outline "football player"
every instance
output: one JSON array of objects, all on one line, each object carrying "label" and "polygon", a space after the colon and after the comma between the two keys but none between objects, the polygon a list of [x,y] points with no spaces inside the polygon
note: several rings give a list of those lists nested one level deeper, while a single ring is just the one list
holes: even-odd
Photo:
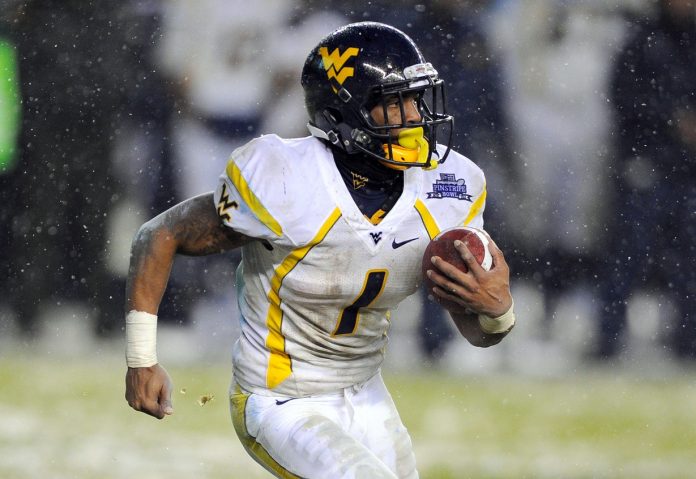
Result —
[{"label": "football player", "polygon": [[[234,427],[248,454],[278,478],[418,478],[411,440],[380,375],[393,309],[419,287],[423,252],[430,239],[443,229],[463,224],[482,228],[486,191],[483,171],[448,146],[453,119],[444,110],[444,86],[434,67],[426,62],[413,41],[402,32],[385,24],[365,22],[347,25],[324,38],[308,55],[302,75],[311,136],[294,140],[265,135],[234,151],[214,193],[189,199],[144,224],[134,239],[128,287],[126,399],[133,408],[159,418],[172,413],[171,380],[155,356],[156,314],[175,254],[204,255],[242,247],[242,261],[236,273],[242,332],[234,348],[230,401]],[[459,331],[474,345],[484,347],[498,343],[514,325],[508,267],[498,246],[492,245],[493,268],[483,271],[464,244],[456,245],[470,270],[465,274],[439,258],[429,275],[436,285],[431,293],[450,313]]]}]

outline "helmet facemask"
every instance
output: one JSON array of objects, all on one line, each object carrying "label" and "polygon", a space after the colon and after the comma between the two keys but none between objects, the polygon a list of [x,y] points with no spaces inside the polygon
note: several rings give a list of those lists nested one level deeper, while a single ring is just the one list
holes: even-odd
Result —
[{"label": "helmet facemask", "polygon": [[[377,158],[386,165],[395,169],[404,170],[410,167],[421,167],[427,169],[432,169],[445,160],[450,151],[452,135],[452,117],[444,112],[444,94],[443,81],[429,76],[414,81],[410,80],[380,85],[374,88],[370,96],[373,99],[360,109],[365,124],[363,128],[353,130],[352,135],[355,147],[364,153]],[[370,113],[376,107],[381,109],[382,116],[385,120],[389,119],[388,109],[393,103],[397,105],[400,111],[398,117],[401,121],[397,123],[378,124]],[[419,121],[408,120],[404,104],[414,100],[420,117]],[[447,148],[440,158],[436,149],[438,133],[444,130]]]}]

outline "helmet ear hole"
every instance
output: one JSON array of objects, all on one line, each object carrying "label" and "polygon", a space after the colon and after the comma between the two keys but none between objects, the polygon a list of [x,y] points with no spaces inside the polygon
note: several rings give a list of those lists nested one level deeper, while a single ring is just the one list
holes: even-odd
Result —
[{"label": "helmet ear hole", "polygon": [[335,130],[338,124],[342,123],[342,116],[339,111],[334,108],[328,107],[318,111],[317,111],[313,120],[314,124],[323,131],[327,133],[330,131]]},{"label": "helmet ear hole", "polygon": [[330,124],[335,125],[339,123],[343,122],[343,117],[341,113],[338,109],[328,107],[324,109],[323,114],[324,117]]}]

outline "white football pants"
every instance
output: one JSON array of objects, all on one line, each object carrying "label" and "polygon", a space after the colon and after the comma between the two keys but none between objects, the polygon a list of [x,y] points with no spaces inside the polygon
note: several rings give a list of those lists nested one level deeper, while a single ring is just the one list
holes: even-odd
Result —
[{"label": "white football pants", "polygon": [[233,381],[230,397],[231,413],[236,431],[247,452],[258,462],[278,478],[333,479],[413,479],[418,477],[410,436],[402,423],[393,401],[379,373],[366,382],[337,392],[304,398],[272,397],[245,392]]}]

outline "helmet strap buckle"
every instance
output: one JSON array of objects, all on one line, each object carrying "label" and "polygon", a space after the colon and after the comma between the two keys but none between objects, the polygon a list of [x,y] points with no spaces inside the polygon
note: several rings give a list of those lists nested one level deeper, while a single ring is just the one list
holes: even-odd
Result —
[{"label": "helmet strap buckle", "polygon": [[349,103],[352,99],[352,95],[345,88],[341,88],[338,92],[337,94],[340,99],[345,103]]}]

